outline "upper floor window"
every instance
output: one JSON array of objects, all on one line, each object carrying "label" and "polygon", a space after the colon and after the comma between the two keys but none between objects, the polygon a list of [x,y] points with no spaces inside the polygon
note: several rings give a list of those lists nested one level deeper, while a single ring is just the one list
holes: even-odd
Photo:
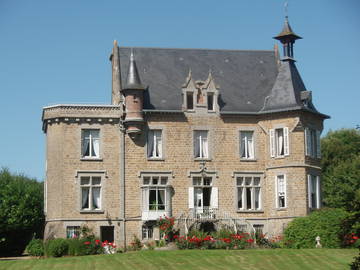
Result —
[{"label": "upper floor window", "polygon": [[99,136],[100,130],[98,129],[83,129],[82,132],[82,145],[81,149],[82,157],[87,158],[99,158],[100,156],[100,140]]},{"label": "upper floor window", "polygon": [[275,188],[276,198],[276,207],[279,208],[285,208],[286,206],[286,179],[285,175],[277,175],[276,178]]},{"label": "upper floor window", "polygon": [[196,130],[198,131],[194,131],[194,157],[197,158],[209,158],[209,154],[208,135],[208,131],[200,130]]},{"label": "upper floor window", "polygon": [[321,206],[320,195],[320,177],[318,176],[308,174],[308,192],[309,208],[313,208],[313,209],[322,207]]},{"label": "upper floor window", "polygon": [[194,99],[193,95],[194,96],[193,92],[186,92],[186,108],[189,110],[193,110],[194,108]]},{"label": "upper floor window", "polygon": [[319,158],[321,157],[320,144],[320,131],[313,129],[309,128],[305,128],[305,151],[307,156],[315,157]]},{"label": "upper floor window", "polygon": [[81,210],[100,210],[101,208],[101,176],[81,176],[80,178],[81,200]]},{"label": "upper floor window", "polygon": [[237,197],[237,206],[238,210],[248,211],[253,210],[261,210],[261,178],[258,176],[247,175],[245,176],[240,176],[236,177]]},{"label": "upper floor window", "polygon": [[148,158],[162,158],[163,156],[162,137],[162,130],[149,130],[148,134],[147,143],[147,154]]},{"label": "upper floor window", "polygon": [[254,154],[254,132],[252,131],[240,131],[240,157],[243,159],[254,159],[255,155]]},{"label": "upper floor window", "polygon": [[285,128],[270,129],[270,151],[271,157],[280,157],[289,155],[289,131],[287,127],[283,127]]},{"label": "upper floor window", "polygon": [[214,95],[213,93],[209,93],[208,91],[207,96],[207,103],[208,109],[209,111],[213,111],[215,110],[214,107]]}]

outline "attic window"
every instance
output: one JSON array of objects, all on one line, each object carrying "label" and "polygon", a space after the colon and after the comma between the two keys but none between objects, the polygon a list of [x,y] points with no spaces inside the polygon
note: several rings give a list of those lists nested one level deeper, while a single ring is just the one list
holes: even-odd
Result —
[{"label": "attic window", "polygon": [[214,109],[214,97],[213,93],[208,93],[207,97],[207,101],[208,109],[209,111],[213,111]]},{"label": "attic window", "polygon": [[193,92],[187,92],[186,94],[187,108],[188,110],[192,110],[194,109],[193,98]]}]

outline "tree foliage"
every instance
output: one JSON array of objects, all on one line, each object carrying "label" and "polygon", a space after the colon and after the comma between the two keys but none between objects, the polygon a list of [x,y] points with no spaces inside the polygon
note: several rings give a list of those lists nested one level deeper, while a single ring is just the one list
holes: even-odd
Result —
[{"label": "tree foliage", "polygon": [[343,208],[349,211],[360,210],[360,132],[354,129],[343,129],[335,131],[331,131],[322,139],[321,144],[322,150],[323,186],[324,204],[329,207],[339,208]]},{"label": "tree foliage", "polygon": [[27,243],[32,237],[34,233],[41,236],[44,228],[43,199],[43,184],[27,177],[22,175],[11,174],[7,169],[2,169],[0,172],[0,238],[0,253],[5,254],[15,254],[23,251]]}]

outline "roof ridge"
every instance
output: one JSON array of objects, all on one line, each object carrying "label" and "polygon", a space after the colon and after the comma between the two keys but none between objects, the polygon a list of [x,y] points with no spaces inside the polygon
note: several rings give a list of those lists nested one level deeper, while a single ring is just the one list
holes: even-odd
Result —
[{"label": "roof ridge", "polygon": [[234,49],[220,49],[202,48],[179,48],[161,47],[146,47],[138,46],[140,47],[128,46],[121,46],[118,48],[123,49],[145,49],[164,50],[194,50],[205,51],[203,50],[212,51],[225,51],[244,52],[274,52],[274,50],[273,49],[265,50],[254,50],[248,49],[244,50]]}]

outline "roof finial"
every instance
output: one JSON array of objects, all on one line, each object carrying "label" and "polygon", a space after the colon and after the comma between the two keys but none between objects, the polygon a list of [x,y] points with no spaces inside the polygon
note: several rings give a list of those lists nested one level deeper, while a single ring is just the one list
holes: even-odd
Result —
[{"label": "roof finial", "polygon": [[284,4],[284,9],[285,15],[286,21],[288,17],[288,4],[287,0]]},{"label": "roof finial", "polygon": [[131,48],[130,57],[130,61],[134,61],[134,55],[133,48]]}]

